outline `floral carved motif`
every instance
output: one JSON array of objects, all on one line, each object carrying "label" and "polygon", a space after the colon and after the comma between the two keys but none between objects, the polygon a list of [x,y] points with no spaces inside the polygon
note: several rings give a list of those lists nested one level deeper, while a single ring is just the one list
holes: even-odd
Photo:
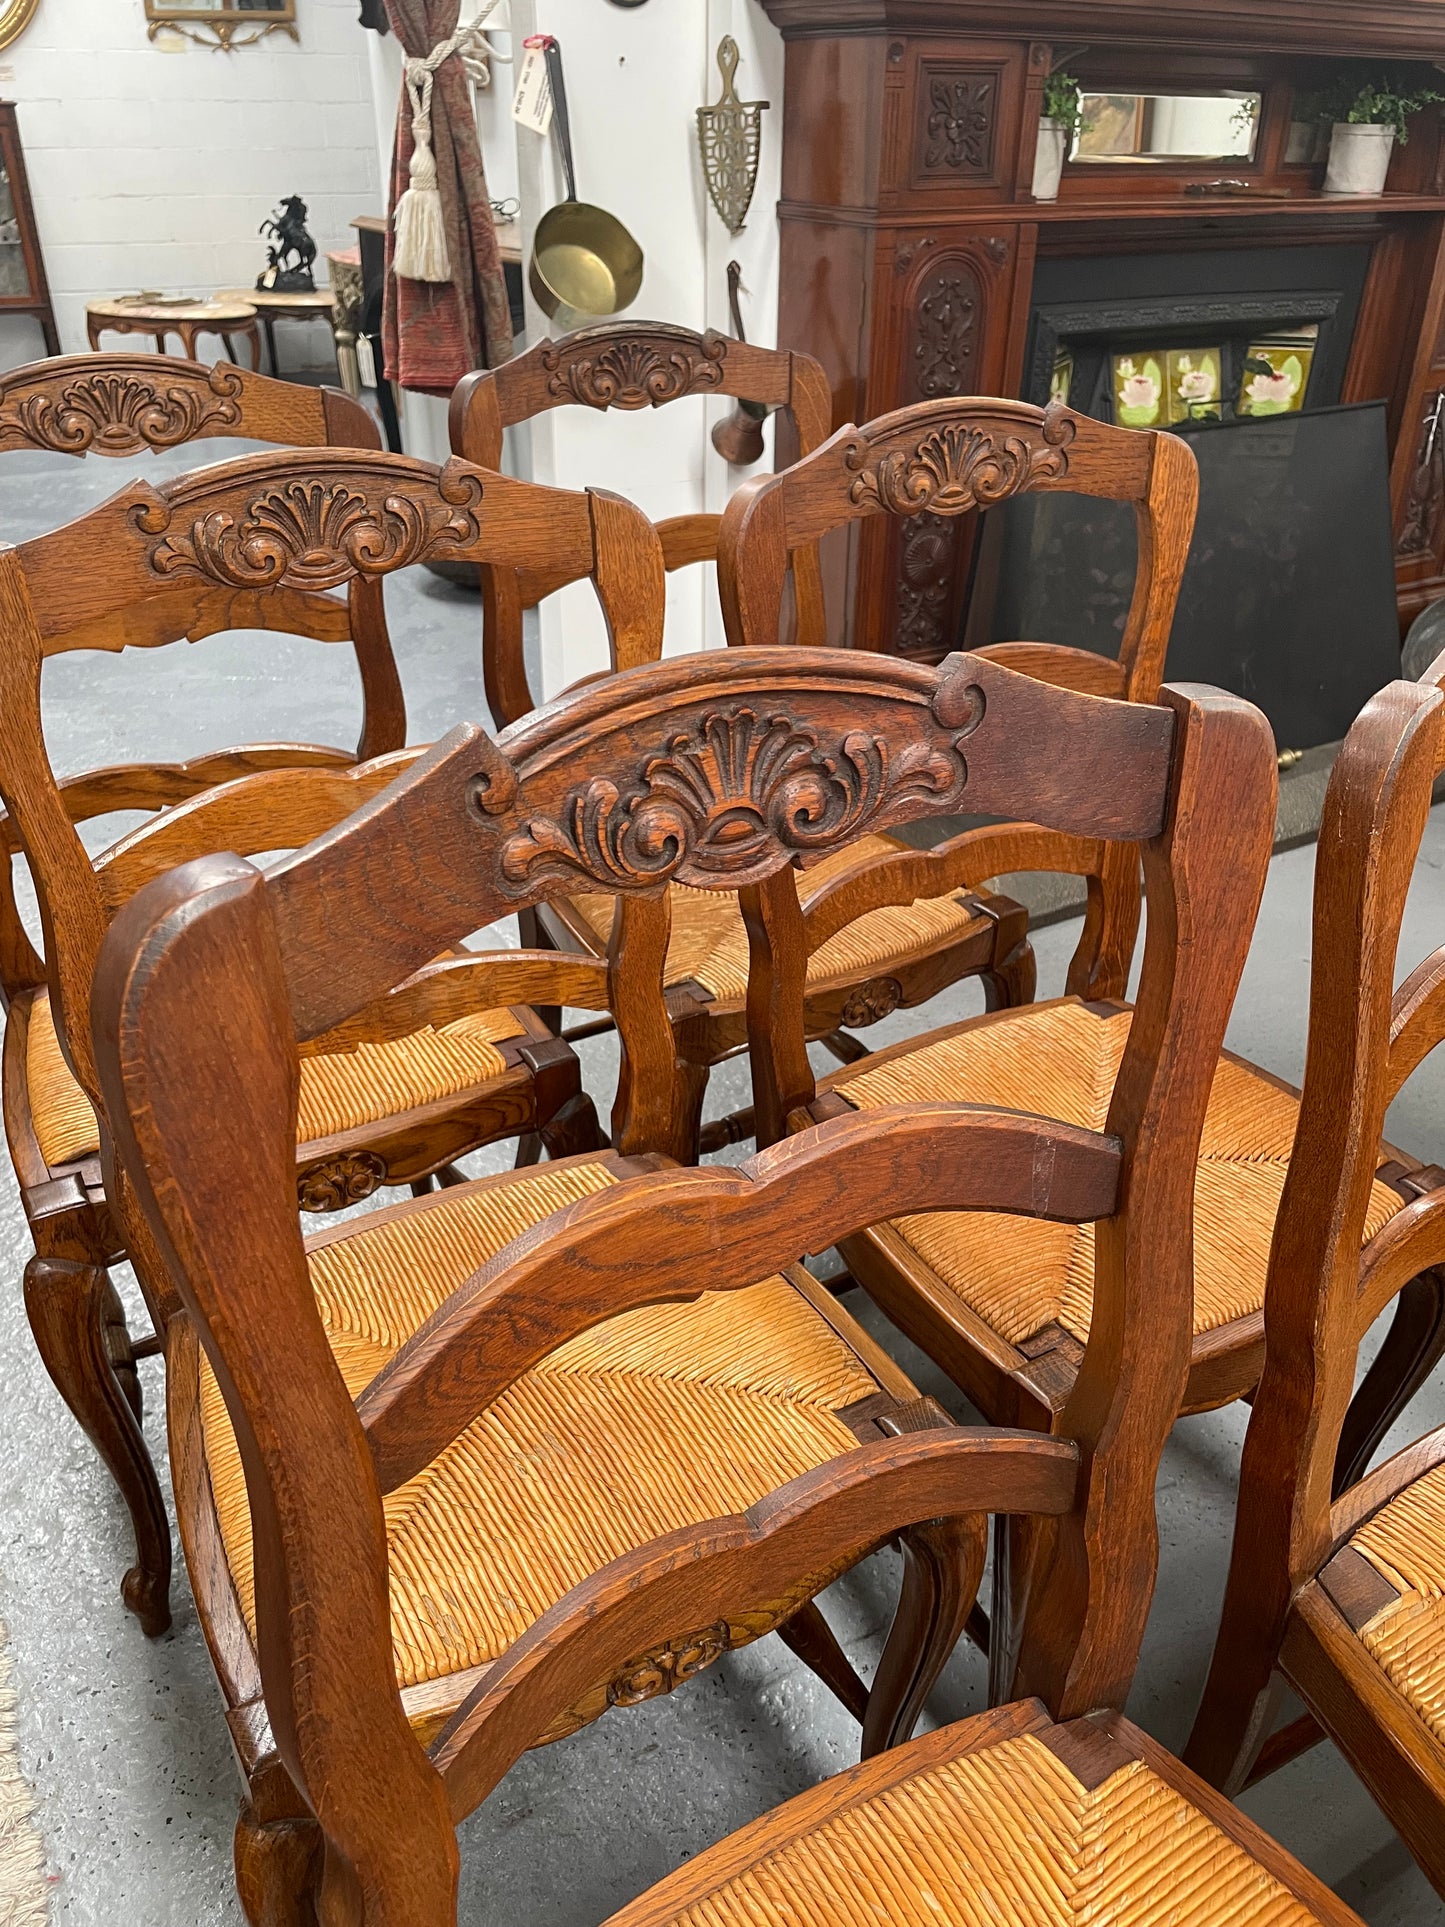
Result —
[{"label": "floral carved motif", "polygon": [[613,341],[596,353],[580,359],[565,359],[561,350],[545,350],[542,364],[548,375],[548,394],[558,399],[569,400],[600,409],[615,408],[630,410],[663,404],[689,393],[719,386],[727,351],[727,338],[711,330],[699,340],[683,339],[675,341],[644,336]]},{"label": "floral carved motif", "polygon": [[936,657],[946,646],[945,628],[952,590],[958,524],[940,515],[923,512],[906,521],[901,533],[897,591],[896,650],[902,655],[913,657]]},{"label": "floral carved motif", "polygon": [[[397,492],[383,494],[348,480],[295,479],[258,491],[237,515],[218,509],[193,521],[188,532],[168,535],[151,553],[151,566],[158,575],[195,574],[224,585],[253,589],[277,584],[312,589],[329,588],[355,575],[377,575],[472,544],[478,536],[482,483],[472,474],[449,475],[441,471],[431,500]],[[136,523],[145,533],[162,534],[172,523],[172,507],[143,505],[136,511]]]},{"label": "floral carved motif", "polygon": [[310,1166],[299,1175],[297,1186],[298,1204],[303,1211],[314,1213],[338,1211],[361,1201],[372,1194],[386,1180],[387,1168],[380,1156],[368,1151],[356,1151]]},{"label": "floral carved motif", "polygon": [[136,373],[100,370],[67,380],[56,395],[34,392],[0,408],[0,441],[8,434],[18,436],[34,447],[79,455],[92,448],[107,455],[129,455],[145,448],[175,447],[203,433],[236,426],[240,422],[242,382],[235,368],[219,365],[193,379],[169,375],[161,381]]},{"label": "floral carved motif", "polygon": [[843,1008],[840,1020],[843,1027],[849,1029],[863,1028],[880,1021],[893,1013],[902,1001],[902,986],[896,978],[883,977],[867,981],[853,990]]},{"label": "floral carved motif", "polygon": [[630,1662],[607,1687],[607,1702],[613,1706],[637,1705],[666,1694],[712,1665],[729,1647],[731,1642],[728,1624],[720,1622],[645,1654]]},{"label": "floral carved motif", "polygon": [[[854,729],[826,749],[815,732],[782,713],[761,714],[747,707],[708,713],[641,768],[639,785],[626,796],[610,778],[596,777],[572,793],[558,816],[534,816],[502,849],[502,873],[513,884],[530,883],[540,867],[573,874],[611,889],[668,880],[745,882],[770,873],[791,853],[823,850],[860,832],[882,811],[918,798],[937,804],[961,794],[968,776],[953,737],[913,742],[895,756],[884,738]],[[966,717],[948,725],[960,739],[970,725]]]},{"label": "floral carved motif", "polygon": [[862,433],[854,438],[844,454],[848,466],[858,471],[849,493],[854,504],[872,503],[890,514],[916,514],[925,509],[942,516],[998,503],[1045,479],[1060,479],[1068,473],[1068,446],[1075,434],[1075,425],[1064,410],[1052,405],[1045,412],[1037,439],[1016,430],[960,423],[931,430],[912,446],[879,454]]},{"label": "floral carved motif", "polygon": [[961,174],[987,174],[992,168],[997,82],[994,74],[951,72],[930,75],[922,157],[923,170],[933,172],[944,170]]},{"label": "floral carved motif", "polygon": [[923,279],[916,301],[913,361],[914,388],[919,399],[936,399],[970,392],[977,355],[982,292],[978,274],[969,262],[957,260],[939,264]]}]

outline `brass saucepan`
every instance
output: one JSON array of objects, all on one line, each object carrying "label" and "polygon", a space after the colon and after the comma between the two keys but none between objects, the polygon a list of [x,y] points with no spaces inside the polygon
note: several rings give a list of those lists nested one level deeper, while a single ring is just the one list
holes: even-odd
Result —
[{"label": "brass saucepan", "polygon": [[578,200],[561,54],[557,41],[549,36],[544,53],[553,97],[554,119],[562,156],[567,196],[543,216],[536,229],[529,272],[531,291],[540,308],[552,319],[564,310],[583,316],[605,316],[626,309],[638,295],[643,275],[645,255],[630,231],[610,211]]}]

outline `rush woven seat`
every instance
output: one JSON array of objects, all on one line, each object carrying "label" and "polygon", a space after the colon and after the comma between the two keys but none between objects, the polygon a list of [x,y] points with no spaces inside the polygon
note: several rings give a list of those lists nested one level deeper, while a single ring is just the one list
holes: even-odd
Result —
[{"label": "rush woven seat", "polygon": [[1445,1466],[1437,1465],[1394,1497],[1353,1535],[1350,1544],[1398,1594],[1356,1629],[1361,1643],[1439,1743],[1445,1743]]},{"label": "rush woven seat", "polygon": [[[1132,1020],[1129,1010],[1102,1012],[1073,998],[975,1020],[872,1063],[835,1073],[827,1084],[860,1110],[943,1098],[1038,1112],[1101,1130]],[[1296,1127],[1298,1101],[1248,1066],[1223,1057],[1216,1073],[1200,1150],[1195,1195],[1195,1333],[1208,1332],[1261,1309],[1273,1233]],[[938,1214],[895,1220],[891,1227],[957,1297],[1012,1345],[1021,1344],[1055,1323],[1082,1343],[1089,1336],[1094,1276],[1094,1229],[999,1214]],[[1367,1240],[1403,1205],[1399,1194],[1376,1181],[1366,1222]]]},{"label": "rush woven seat", "polygon": [[[839,1927],[1132,1927],[1304,1927],[1322,1917],[1175,1783],[1176,1767],[1138,1756],[1148,1745],[1124,1720],[1054,1725],[1038,1710],[1029,1731],[1027,1705],[950,1727],[815,1789],[717,1847],[610,1922],[614,1927]],[[991,1721],[1006,1732],[992,1743],[979,1732]],[[666,1904],[673,1889],[688,1896],[675,1910]]]},{"label": "rush woven seat", "polygon": [[[941,941],[963,933],[979,915],[964,891],[868,912],[824,943],[808,960],[807,981],[810,987],[838,977],[874,975],[900,964]],[[667,984],[695,982],[718,1001],[744,998],[747,989],[748,937],[735,896],[675,885],[670,892],[672,922],[667,961]],[[907,847],[891,836],[868,836],[797,874],[798,892],[810,894],[844,871]],[[604,951],[612,926],[615,898],[593,893],[572,900]]]},{"label": "rush woven seat", "polygon": [[[500,1076],[507,1067],[495,1044],[525,1034],[523,1025],[509,1008],[473,1012],[440,1028],[427,1027],[382,1044],[363,1043],[348,1051],[302,1054],[298,1143],[313,1142],[453,1096]],[[95,1155],[100,1147],[95,1112],[65,1063],[45,990],[35,996],[27,1036],[27,1077],[32,1118],[41,1154],[52,1168]]]},{"label": "rush woven seat", "polygon": [[[856,1447],[858,1438],[836,1414],[880,1388],[840,1333],[784,1277],[773,1277],[736,1294],[713,1294],[688,1305],[659,1305],[621,1316],[570,1341],[525,1375],[416,1477],[386,1498],[392,1622],[398,1681],[405,1686],[442,1678],[499,1657],[552,1603],[611,1559],[678,1528],[744,1509],[792,1478]],[[549,1213],[617,1182],[610,1158],[545,1165],[534,1173],[448,1190],[311,1242],[310,1265],[320,1313],[345,1383],[355,1396],[447,1296],[508,1242]],[[221,1535],[243,1613],[254,1631],[251,1529],[242,1466],[219,1389],[203,1361],[200,1422]]]}]

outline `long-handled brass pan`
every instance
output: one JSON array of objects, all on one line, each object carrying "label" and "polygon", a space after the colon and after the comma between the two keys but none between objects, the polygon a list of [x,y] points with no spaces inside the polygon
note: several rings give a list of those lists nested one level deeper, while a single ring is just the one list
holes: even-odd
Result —
[{"label": "long-handled brass pan", "polygon": [[545,213],[536,229],[528,280],[536,302],[551,319],[565,308],[579,315],[601,316],[619,312],[630,305],[639,292],[644,270],[644,253],[630,231],[608,210],[578,200],[560,47],[550,36],[544,52],[553,96],[554,119],[562,155],[568,197]]}]

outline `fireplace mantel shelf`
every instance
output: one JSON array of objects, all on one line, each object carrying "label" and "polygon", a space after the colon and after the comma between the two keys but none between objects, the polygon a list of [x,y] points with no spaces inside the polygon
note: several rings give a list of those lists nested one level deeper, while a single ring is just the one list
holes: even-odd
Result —
[{"label": "fireplace mantel shelf", "polygon": [[1221,197],[1169,195],[1150,200],[1138,197],[1090,200],[1062,198],[1054,202],[1038,202],[1028,198],[1012,204],[1008,211],[1015,217],[1039,222],[1176,220],[1231,221],[1239,217],[1327,219],[1340,216],[1419,213],[1438,215],[1445,212],[1445,195],[1388,193],[1378,196],[1303,194],[1285,199],[1241,195]]},{"label": "fireplace mantel shelf", "polygon": [[1157,47],[1220,46],[1257,51],[1285,51],[1349,57],[1445,59],[1445,0],[1274,0],[1268,5],[1255,0],[761,0],[765,11],[785,34],[851,34],[888,31],[1002,33],[1046,40],[1061,36]]}]

